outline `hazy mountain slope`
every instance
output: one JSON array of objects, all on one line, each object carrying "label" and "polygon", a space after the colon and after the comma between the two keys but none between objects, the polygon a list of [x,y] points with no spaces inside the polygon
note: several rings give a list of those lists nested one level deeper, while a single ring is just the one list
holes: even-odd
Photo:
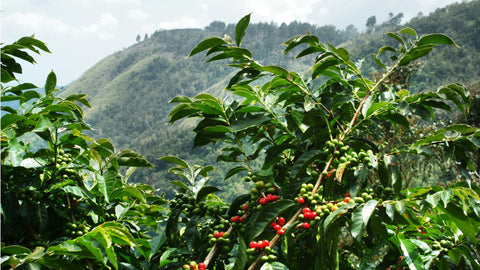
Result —
[{"label": "hazy mountain slope", "polygon": [[[200,41],[208,36],[228,34],[233,37],[234,25],[229,25],[216,21],[204,29],[185,29],[154,32],[152,36],[128,48],[107,57],[94,66],[68,87],[62,94],[75,93],[87,93],[93,108],[86,111],[86,119],[95,129],[94,136],[110,138],[117,148],[131,148],[143,154],[156,165],[156,169],[141,171],[136,174],[135,181],[146,182],[168,193],[171,189],[164,183],[169,176],[165,172],[166,165],[155,159],[165,155],[174,155],[201,165],[212,164],[217,167],[216,181],[220,181],[226,168],[224,164],[216,164],[215,155],[216,149],[212,146],[191,151],[193,136],[190,130],[193,122],[185,122],[167,125],[167,115],[172,107],[167,101],[180,94],[192,97],[201,92],[220,93],[234,69],[218,63],[203,63],[203,57],[198,56],[186,58],[193,47]],[[440,10],[428,16],[416,18],[407,24],[422,33],[445,32],[456,39],[463,51],[450,52],[455,48],[446,48],[432,57],[416,75],[416,87],[437,86],[447,80],[458,78],[463,82],[470,83],[479,78],[478,37],[469,36],[478,43],[470,42],[462,38],[465,32],[478,32],[479,24],[478,17],[480,0],[450,6],[447,12]],[[367,56],[377,51],[385,39],[384,32],[393,31],[404,26],[392,25],[379,25],[372,33],[359,36],[354,27],[349,27],[344,30],[338,30],[331,26],[318,27],[305,23],[293,22],[288,25],[284,24],[280,25],[261,23],[250,25],[242,45],[252,50],[254,57],[264,64],[274,64],[297,70],[305,68],[312,63],[311,57],[292,62],[293,54],[283,56],[281,43],[293,36],[309,32],[318,36],[322,42],[336,45],[341,44],[351,50],[353,57]],[[442,69],[450,69],[453,63],[460,63],[464,67],[471,69],[460,76],[455,70],[447,76],[443,76]],[[465,8],[471,11],[468,16],[458,16]],[[234,188],[242,189],[241,185]]]}]

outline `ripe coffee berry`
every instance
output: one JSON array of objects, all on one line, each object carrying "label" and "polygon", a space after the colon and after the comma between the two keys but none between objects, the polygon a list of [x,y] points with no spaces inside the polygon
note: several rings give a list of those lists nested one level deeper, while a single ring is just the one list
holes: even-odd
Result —
[{"label": "ripe coffee berry", "polygon": [[260,198],[259,203],[261,205],[265,205],[267,202],[266,198]]},{"label": "ripe coffee berry", "polygon": [[302,225],[302,228],[305,229],[309,229],[310,227],[310,223],[306,222],[305,221]]},{"label": "ripe coffee berry", "polygon": [[201,270],[206,270],[206,265],[202,262],[200,263],[198,263],[198,269]]},{"label": "ripe coffee berry", "polygon": [[277,223],[282,226],[285,224],[285,218],[281,217],[280,216],[277,220]]},{"label": "ripe coffee berry", "polygon": [[242,209],[242,210],[246,211],[248,209],[249,205],[247,204],[243,204]]},{"label": "ripe coffee berry", "polygon": [[305,202],[305,198],[303,197],[299,197],[297,200],[297,201],[299,204],[303,204]]}]

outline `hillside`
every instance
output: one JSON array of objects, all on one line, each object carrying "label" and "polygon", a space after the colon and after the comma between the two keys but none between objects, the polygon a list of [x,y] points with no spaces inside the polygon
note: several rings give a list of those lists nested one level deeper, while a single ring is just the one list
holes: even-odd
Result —
[{"label": "hillside", "polygon": [[[171,189],[165,182],[169,176],[165,172],[166,164],[155,160],[161,156],[174,155],[201,165],[213,164],[217,169],[215,181],[221,181],[225,170],[223,164],[216,164],[213,153],[218,150],[212,146],[205,148],[192,150],[193,135],[191,131],[192,123],[187,121],[173,126],[167,125],[167,116],[172,106],[167,102],[177,95],[185,95],[191,97],[201,92],[220,93],[226,83],[225,79],[233,69],[217,64],[203,63],[203,57],[186,58],[192,48],[200,41],[208,36],[228,34],[233,37],[234,25],[226,25],[222,22],[215,21],[204,29],[193,29],[163,30],[156,32],[148,38],[128,48],[107,57],[91,68],[61,94],[87,93],[93,108],[86,111],[86,119],[95,129],[95,137],[111,138],[117,148],[131,148],[145,156],[157,166],[154,170],[137,172],[134,181],[149,183],[163,192],[170,193]],[[411,81],[411,89],[429,90],[447,82],[459,81],[469,85],[477,83],[480,77],[480,42],[479,38],[480,20],[480,0],[444,7],[429,15],[415,18],[405,25],[414,28],[420,33],[443,32],[454,38],[461,47],[457,49],[441,49],[433,53],[421,67]],[[353,57],[367,56],[377,51],[385,38],[384,33],[397,30],[404,26],[386,23],[376,26],[374,31],[360,35],[354,27],[348,27],[344,30],[337,29],[333,26],[315,26],[307,23],[293,22],[288,25],[279,25],[264,23],[252,24],[248,30],[243,45],[251,50],[256,58],[263,64],[277,64],[289,69],[302,69],[302,62],[296,61],[295,66],[291,60],[294,54],[283,56],[281,43],[293,36],[309,32],[319,37],[322,42],[343,46],[351,50]],[[365,66],[367,72],[372,64],[367,59]],[[428,59],[440,64],[430,65]],[[235,189],[242,189],[243,185],[237,185]],[[312,61],[308,57],[301,61]]]}]

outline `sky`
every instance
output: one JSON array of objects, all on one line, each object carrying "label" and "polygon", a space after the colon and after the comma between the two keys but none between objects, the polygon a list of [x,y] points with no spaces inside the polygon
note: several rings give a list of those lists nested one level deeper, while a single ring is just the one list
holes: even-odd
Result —
[{"label": "sky", "polygon": [[23,62],[23,75],[17,77],[23,82],[30,82],[42,87],[49,72],[53,70],[57,76],[58,86],[65,86],[81,76],[88,69],[107,56],[135,44],[137,35],[143,37],[158,30],[185,28],[203,28],[213,21],[222,21],[226,23],[235,23],[244,16],[252,12],[251,22],[274,22],[278,24],[294,21],[307,22],[318,26],[333,25],[342,30],[352,23],[359,31],[365,31],[365,23],[370,16],[376,16],[377,24],[387,20],[389,13],[397,14],[401,12],[404,16],[402,24],[421,12],[425,15],[459,0],[233,0],[68,0],[2,0],[0,6],[0,43],[9,44],[24,36],[34,35],[38,39],[46,43],[53,54],[44,53],[35,57],[37,64],[33,66]]}]

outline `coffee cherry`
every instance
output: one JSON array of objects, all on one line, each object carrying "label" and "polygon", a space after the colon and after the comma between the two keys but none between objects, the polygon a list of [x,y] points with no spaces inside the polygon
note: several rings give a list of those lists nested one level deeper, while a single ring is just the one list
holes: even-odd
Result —
[{"label": "coffee cherry", "polygon": [[285,218],[281,217],[280,216],[277,220],[277,223],[281,226],[283,226],[285,223]]},{"label": "coffee cherry", "polygon": [[206,270],[206,265],[202,262],[200,263],[198,263],[198,269],[201,270]]},{"label": "coffee cherry", "polygon": [[311,223],[306,222],[302,223],[302,228],[305,229],[309,229],[310,228],[310,224]]},{"label": "coffee cherry", "polygon": [[267,199],[262,197],[261,199],[260,197],[259,204],[261,205],[265,205],[267,203]]},{"label": "coffee cherry", "polygon": [[305,198],[303,197],[299,197],[297,200],[297,201],[299,204],[303,204],[305,202]]}]

